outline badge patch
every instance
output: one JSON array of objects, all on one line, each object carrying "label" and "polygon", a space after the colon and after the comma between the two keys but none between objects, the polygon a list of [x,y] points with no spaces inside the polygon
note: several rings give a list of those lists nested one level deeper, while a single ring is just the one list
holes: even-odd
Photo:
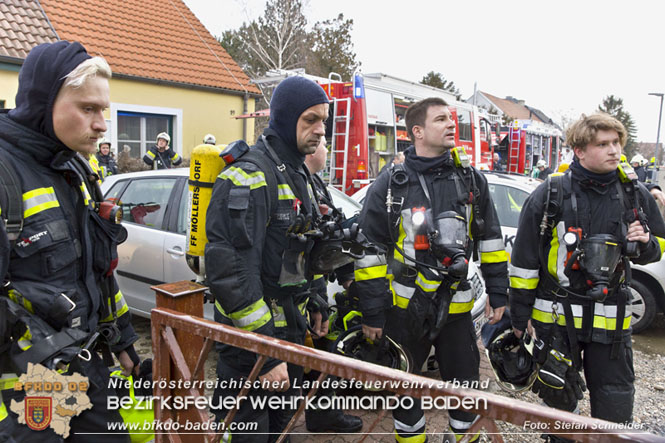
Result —
[{"label": "badge patch", "polygon": [[42,431],[48,427],[52,418],[52,397],[25,397],[25,418],[27,426],[31,429],[37,431]]}]

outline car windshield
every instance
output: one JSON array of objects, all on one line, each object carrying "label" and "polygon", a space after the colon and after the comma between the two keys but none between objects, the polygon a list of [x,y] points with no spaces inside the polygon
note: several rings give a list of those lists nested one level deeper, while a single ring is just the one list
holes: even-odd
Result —
[{"label": "car windshield", "polygon": [[525,191],[514,187],[497,184],[488,184],[492,198],[501,226],[514,228],[518,227],[519,216],[523,206],[529,194]]}]

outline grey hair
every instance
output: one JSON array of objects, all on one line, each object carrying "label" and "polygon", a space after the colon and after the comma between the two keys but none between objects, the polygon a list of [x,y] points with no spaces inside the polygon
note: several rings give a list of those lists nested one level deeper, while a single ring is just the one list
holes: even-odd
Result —
[{"label": "grey hair", "polygon": [[63,88],[79,88],[89,79],[94,78],[98,75],[103,78],[110,79],[112,75],[111,68],[104,58],[97,56],[86,60],[81,63],[65,77]]}]

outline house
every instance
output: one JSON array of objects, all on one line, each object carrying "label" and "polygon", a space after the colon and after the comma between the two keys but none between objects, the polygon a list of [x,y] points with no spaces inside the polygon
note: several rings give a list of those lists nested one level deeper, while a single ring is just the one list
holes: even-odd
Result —
[{"label": "house", "polygon": [[0,106],[12,109],[18,85],[18,71],[31,48],[41,43],[62,40],[77,41],[83,44],[91,55],[102,55],[109,63],[113,71],[111,82],[111,106],[106,114],[108,129],[106,136],[110,139],[114,150],[128,146],[132,157],[142,157],[155,141],[155,136],[161,132],[170,133],[173,149],[188,158],[193,147],[201,143],[205,133],[215,134],[218,143],[227,143],[240,138],[252,141],[254,131],[252,119],[237,119],[233,117],[254,111],[260,92],[244,73],[181,0],[108,0],[101,2],[94,0],[3,0],[0,4]]}]

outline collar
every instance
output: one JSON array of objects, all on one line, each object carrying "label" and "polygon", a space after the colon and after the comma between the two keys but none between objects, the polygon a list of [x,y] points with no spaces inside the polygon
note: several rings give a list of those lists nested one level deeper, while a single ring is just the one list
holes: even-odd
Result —
[{"label": "collar", "polygon": [[585,187],[600,190],[606,189],[610,185],[619,179],[616,170],[605,174],[598,174],[588,170],[581,165],[578,160],[574,160],[570,166],[572,177]]},{"label": "collar", "polygon": [[265,128],[264,133],[271,146],[282,161],[289,164],[293,169],[298,170],[302,168],[306,156],[302,154],[298,151],[297,146],[295,147],[288,146],[277,133],[277,132],[270,128]]},{"label": "collar", "polygon": [[409,167],[420,173],[425,173],[450,167],[454,167],[453,161],[449,150],[437,157],[421,157],[416,154],[415,148],[412,144],[405,152],[405,161]]}]

